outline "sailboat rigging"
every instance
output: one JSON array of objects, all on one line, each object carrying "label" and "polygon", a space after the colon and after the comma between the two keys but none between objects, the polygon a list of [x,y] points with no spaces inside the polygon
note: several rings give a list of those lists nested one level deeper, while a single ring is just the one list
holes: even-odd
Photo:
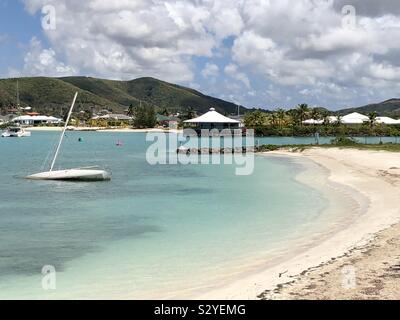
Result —
[{"label": "sailboat rigging", "polygon": [[111,180],[111,175],[108,171],[103,170],[96,166],[92,167],[85,167],[73,169],[59,170],[54,171],[54,168],[65,134],[78,94],[78,92],[76,92],[70,109],[63,129],[60,138],[53,158],[51,163],[49,171],[35,174],[26,177],[27,179],[36,180],[53,180],[76,181],[104,181]]},{"label": "sailboat rigging", "polygon": [[[26,137],[30,137],[31,136],[31,132],[26,130],[18,125],[19,126],[15,125],[10,127],[1,134],[1,137],[12,138]],[[17,78],[16,90],[16,94],[17,112],[18,115],[21,115],[20,92],[19,94],[19,82]]]}]

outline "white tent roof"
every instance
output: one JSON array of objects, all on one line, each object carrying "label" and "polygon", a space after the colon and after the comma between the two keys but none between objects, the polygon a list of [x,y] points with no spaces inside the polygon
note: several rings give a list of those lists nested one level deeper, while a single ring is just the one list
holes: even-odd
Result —
[{"label": "white tent roof", "polygon": [[[366,116],[359,113],[352,113],[350,114],[345,116],[341,118],[341,123],[346,124],[362,124],[367,121],[369,121],[369,117]],[[400,120],[398,120],[388,117],[377,117],[376,119],[376,123],[381,124],[395,125],[398,124],[400,125]],[[319,120],[310,119],[303,121],[303,124],[322,124],[324,120]],[[330,123],[336,123],[339,119],[335,116],[329,116],[328,118]]]},{"label": "white tent roof", "polygon": [[338,117],[336,116],[329,116],[328,119],[330,123],[334,123],[338,122]]},{"label": "white tent roof", "polygon": [[[303,124],[323,124],[324,122],[324,120],[317,120],[313,119],[310,119],[303,121]],[[327,120],[330,122],[328,123],[334,123],[338,121],[338,118],[335,116],[330,116],[328,118],[327,116]]]},{"label": "white tent roof", "polygon": [[388,117],[377,117],[376,120],[377,123],[384,124],[400,124],[400,120],[396,120],[392,118]]},{"label": "white tent roof", "polygon": [[318,124],[323,124],[323,120],[308,119],[308,120],[303,121],[303,124],[311,124],[309,125]]},{"label": "white tent roof", "polygon": [[211,108],[210,111],[197,118],[185,121],[183,122],[188,123],[225,123],[238,124],[241,122],[236,120],[228,118],[217,112],[216,112],[214,108]]},{"label": "white tent roof", "polygon": [[366,116],[356,112],[354,112],[343,117],[341,121],[344,124],[361,124],[367,121],[369,121],[369,118]]}]

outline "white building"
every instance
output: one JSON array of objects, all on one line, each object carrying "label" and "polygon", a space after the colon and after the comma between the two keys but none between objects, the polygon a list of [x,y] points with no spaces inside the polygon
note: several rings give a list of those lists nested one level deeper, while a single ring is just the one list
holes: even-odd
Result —
[{"label": "white building", "polygon": [[369,121],[369,117],[366,116],[356,112],[352,113],[342,117],[341,122],[341,123],[346,124],[350,124],[348,125],[355,124],[362,124]]},{"label": "white building", "polygon": [[107,115],[96,116],[92,117],[92,120],[96,120],[101,119],[105,120],[118,121],[128,121],[132,120],[132,117],[122,114],[105,114]]},{"label": "white building", "polygon": [[205,129],[209,130],[216,129],[220,130],[227,129],[238,129],[241,122],[227,117],[217,112],[214,108],[210,108],[209,112],[208,112],[197,118],[191,119],[183,122],[188,125],[192,125],[196,126],[196,129],[200,130]]},{"label": "white building", "polygon": [[302,123],[306,125],[320,125],[324,123],[324,121],[322,120],[309,119],[302,122]]},{"label": "white building", "polygon": [[[355,112],[342,117],[340,121],[343,124],[349,125],[362,124],[370,121],[369,117],[359,113]],[[396,125],[400,125],[400,120],[396,120],[388,117],[377,117],[375,121],[378,124]],[[319,120],[310,119],[303,121],[303,124],[310,125],[320,125],[324,123],[324,120]],[[329,116],[328,119],[330,123],[337,123],[338,119],[338,117],[334,116]]]},{"label": "white building", "polygon": [[31,126],[43,124],[48,124],[57,125],[63,122],[63,120],[61,119],[50,116],[51,117],[45,116],[33,116],[23,115],[25,116],[20,116],[13,119],[12,122],[23,125],[27,125]]},{"label": "white building", "polygon": [[393,125],[397,125],[400,124],[400,120],[396,120],[389,117],[377,117],[376,119],[376,123],[381,124]]}]

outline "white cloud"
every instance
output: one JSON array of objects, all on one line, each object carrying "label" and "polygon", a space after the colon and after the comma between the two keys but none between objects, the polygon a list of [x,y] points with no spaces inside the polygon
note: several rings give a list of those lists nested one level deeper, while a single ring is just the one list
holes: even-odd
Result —
[{"label": "white cloud", "polygon": [[56,77],[61,76],[67,76],[77,74],[77,70],[76,69],[61,62],[57,61],[55,51],[52,49],[44,49],[41,44],[36,38],[31,38],[30,45],[24,59],[24,63],[23,70],[21,75],[28,76],[43,76],[43,75]]},{"label": "white cloud", "polygon": [[[400,50],[399,42],[391,40],[400,37],[400,17],[393,15],[389,9],[379,17],[357,16],[357,26],[345,29],[342,25],[342,12],[335,7],[335,1],[317,0],[300,0],[295,2],[287,0],[273,1],[249,0],[243,11],[247,23],[243,32],[235,39],[232,51],[232,58],[239,66],[251,69],[254,74],[260,74],[267,80],[286,88],[294,87],[297,93],[312,95],[322,101],[329,101],[339,105],[345,100],[357,100],[361,96],[374,92],[377,98],[384,95],[395,96],[398,89],[400,60],[398,59]],[[385,85],[387,90],[381,91]]]},{"label": "white cloud", "polygon": [[188,0],[147,1],[141,0],[88,1],[66,0],[23,0],[27,9],[32,13],[38,13],[44,5],[53,5],[56,10],[56,30],[45,31],[52,46],[65,53],[68,63],[93,74],[114,78],[132,78],[142,76],[152,76],[180,83],[190,83],[194,78],[193,56],[211,57],[220,46],[220,41],[227,37],[240,34],[243,24],[237,3],[230,4],[223,0],[208,1]]},{"label": "white cloud", "polygon": [[248,89],[251,88],[250,81],[246,74],[239,71],[237,65],[233,64],[230,64],[225,67],[224,72],[231,77],[236,80],[244,84]]},{"label": "white cloud", "polygon": [[[265,81],[265,85],[256,83],[262,89],[273,83],[276,94],[259,89],[253,99],[264,99],[264,92],[275,101],[282,98],[282,103],[290,96],[295,99],[304,96],[316,98],[314,102],[329,103],[336,106],[345,103],[362,103],[360,97],[388,98],[397,94],[400,81],[400,42],[394,40],[400,38],[400,8],[398,1],[390,0],[375,1],[369,0],[351,0],[357,11],[357,25],[353,28],[342,28],[342,6],[348,3],[344,0],[165,0],[115,0],[111,1],[93,0],[23,0],[30,13],[38,13],[44,5],[55,5],[57,17],[56,30],[45,31],[51,47],[33,51],[26,56],[26,63],[35,75],[55,70],[60,73],[80,71],[87,74],[119,79],[127,79],[143,76],[152,76],[179,83],[190,84],[195,80],[197,72],[210,81],[219,74],[218,66],[210,62],[215,58],[230,62],[224,69],[229,85],[224,86],[226,96],[230,95],[229,89],[240,83],[247,93],[256,82]],[[202,70],[197,70],[195,63],[197,57],[205,58],[206,64]],[[63,59],[58,58],[57,53],[63,53]],[[228,47],[233,42],[232,48]]]},{"label": "white cloud", "polygon": [[219,68],[216,64],[210,63],[206,63],[206,64],[202,71],[201,70],[202,75],[204,78],[208,78],[217,77],[219,74]]},{"label": "white cloud", "polygon": [[134,1],[116,0],[108,2],[104,1],[38,0],[25,0],[26,7],[33,13],[40,11],[42,5],[53,5],[56,10],[57,25],[55,30],[45,31],[52,46],[65,53],[68,63],[87,72],[105,77],[126,79],[142,76],[155,76],[166,80],[178,82],[189,82],[193,80],[194,76],[191,58],[195,56],[212,56],[212,49],[216,46],[215,35],[209,32],[206,27],[211,16],[206,7],[196,5],[196,1]]}]

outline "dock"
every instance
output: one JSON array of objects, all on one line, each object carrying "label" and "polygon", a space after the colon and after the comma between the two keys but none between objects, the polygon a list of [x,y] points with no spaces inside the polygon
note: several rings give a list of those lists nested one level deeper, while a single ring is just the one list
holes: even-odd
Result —
[{"label": "dock", "polygon": [[189,148],[181,147],[177,149],[177,153],[180,154],[187,154],[185,155],[196,154],[200,155],[209,154],[241,154],[252,153],[256,152],[257,147],[248,147],[226,148]]}]

